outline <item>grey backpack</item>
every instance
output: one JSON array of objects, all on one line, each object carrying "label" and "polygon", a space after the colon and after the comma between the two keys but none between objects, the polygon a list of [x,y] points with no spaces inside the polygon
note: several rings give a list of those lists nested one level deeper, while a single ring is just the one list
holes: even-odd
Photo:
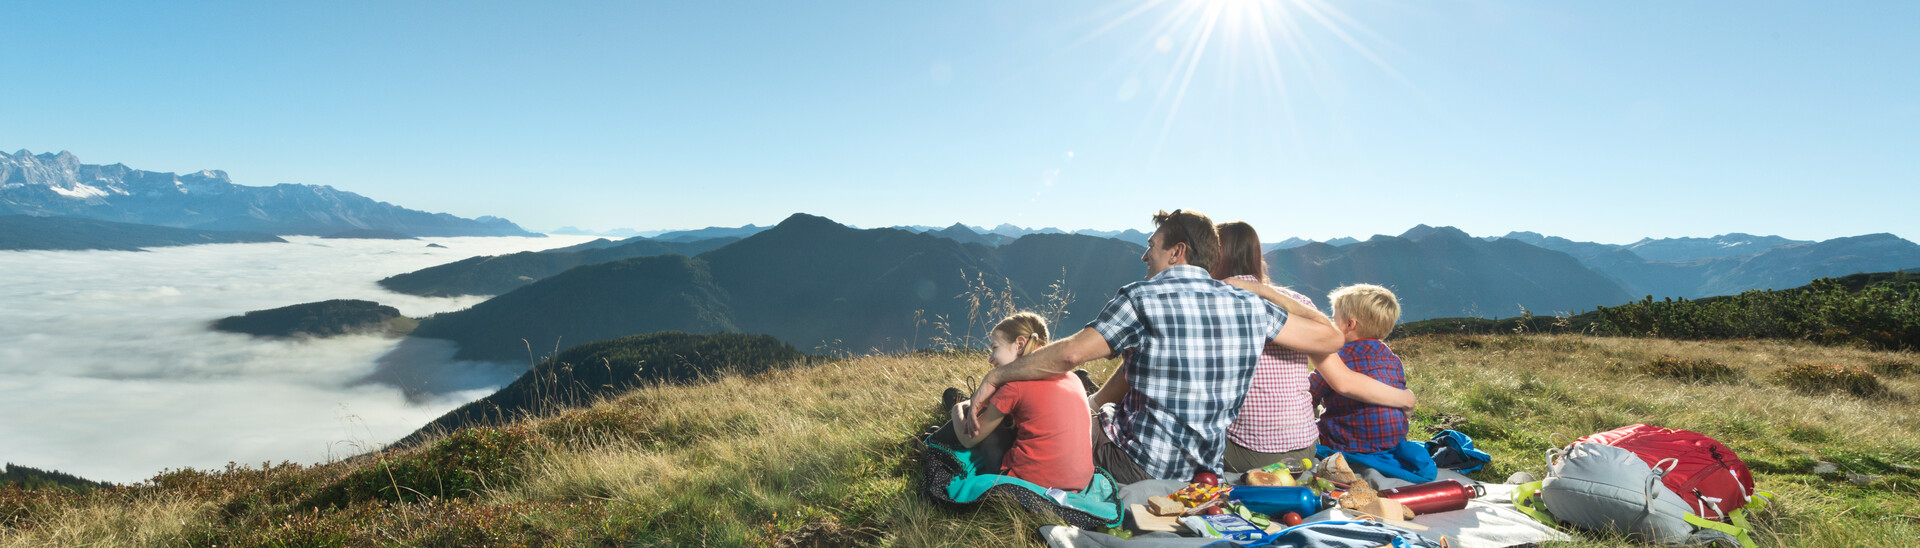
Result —
[{"label": "grey backpack", "polygon": [[[1626,449],[1600,443],[1576,443],[1550,453],[1548,478],[1516,488],[1516,507],[1549,525],[1559,522],[1586,530],[1619,533],[1642,541],[1676,545],[1755,546],[1746,532],[1744,514],[1732,524],[1703,519],[1693,513],[1685,501],[1661,481],[1679,460],[1665,459],[1650,467],[1640,456]],[[1765,505],[1765,497],[1756,496],[1752,505],[1737,514]]]}]

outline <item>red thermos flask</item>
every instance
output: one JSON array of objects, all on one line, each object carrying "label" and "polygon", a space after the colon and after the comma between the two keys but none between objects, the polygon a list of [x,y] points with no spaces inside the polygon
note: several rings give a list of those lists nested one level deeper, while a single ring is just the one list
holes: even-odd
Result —
[{"label": "red thermos flask", "polygon": [[1436,513],[1464,509],[1470,499],[1484,495],[1484,488],[1479,485],[1467,486],[1455,480],[1448,479],[1396,488],[1382,490],[1377,493],[1382,498],[1394,499],[1418,514]]}]

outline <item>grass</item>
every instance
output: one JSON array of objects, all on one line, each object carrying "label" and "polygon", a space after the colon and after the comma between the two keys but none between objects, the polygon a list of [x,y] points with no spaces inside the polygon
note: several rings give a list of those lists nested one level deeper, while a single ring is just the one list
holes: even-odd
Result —
[{"label": "grass", "polygon": [[[689,386],[645,386],[582,409],[443,439],[411,449],[319,465],[235,466],[215,471],[169,471],[142,485],[89,492],[0,490],[0,546],[84,545],[111,546],[403,545],[412,546],[828,546],[862,544],[902,546],[1039,546],[1034,529],[1051,521],[999,500],[967,513],[941,508],[918,494],[919,454],[911,435],[938,424],[938,393],[984,371],[979,353],[868,357]],[[1809,362],[1867,371],[1879,363],[1912,361],[1904,354],[1775,342],[1695,342],[1558,335],[1451,335],[1389,341],[1409,365],[1411,386],[1422,398],[1414,416],[1416,437],[1441,424],[1466,432],[1496,459],[1478,478],[1497,482],[1519,470],[1545,475],[1544,450],[1571,437],[1639,422],[1696,430],[1727,442],[1754,469],[1761,488],[1781,495],[1779,509],[1760,521],[1759,541],[1766,546],[1906,545],[1920,535],[1919,417],[1920,377],[1885,375],[1883,396],[1864,398],[1845,392],[1810,392],[1773,382],[1772,373]],[[1668,376],[1647,370],[1665,357],[1677,363],[1718,364],[1731,374]],[[1619,539],[1585,538],[1562,546],[1635,546]],[[1838,465],[1834,473],[1815,474],[1822,462]],[[1111,361],[1089,368],[1104,377]],[[1848,475],[1878,477],[1861,485]]]},{"label": "grass", "polygon": [[1888,390],[1875,374],[1859,367],[1809,363],[1790,366],[1773,372],[1769,377],[1779,384],[1809,394],[1815,395],[1834,392],[1842,392],[1861,397],[1872,397],[1888,395]]},{"label": "grass", "polygon": [[1706,359],[1682,359],[1669,356],[1661,356],[1641,365],[1639,370],[1642,374],[1659,377],[1666,377],[1684,381],[1705,382],[1724,381],[1736,379],[1739,374],[1724,363]]}]

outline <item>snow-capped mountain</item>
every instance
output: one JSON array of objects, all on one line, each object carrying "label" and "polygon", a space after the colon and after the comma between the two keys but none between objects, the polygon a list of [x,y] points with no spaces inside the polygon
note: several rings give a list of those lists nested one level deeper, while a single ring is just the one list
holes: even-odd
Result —
[{"label": "snow-capped mountain", "polygon": [[73,217],[184,228],[260,232],[283,235],[294,234],[328,235],[349,230],[384,230],[415,236],[525,236],[534,235],[504,219],[486,216],[474,219],[408,209],[327,186],[289,184],[261,187],[234,184],[223,170],[206,170],[183,174],[137,170],[121,164],[102,165],[84,164],[71,152],[33,154],[25,150],[12,154],[0,153],[0,214]]}]

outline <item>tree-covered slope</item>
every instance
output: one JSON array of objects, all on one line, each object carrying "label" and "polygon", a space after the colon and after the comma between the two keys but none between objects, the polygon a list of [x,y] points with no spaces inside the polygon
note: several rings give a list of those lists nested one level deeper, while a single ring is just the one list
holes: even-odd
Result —
[{"label": "tree-covered slope", "polygon": [[734,374],[748,375],[790,366],[807,364],[814,358],[768,335],[716,334],[692,334],[677,332],[658,332],[579,344],[543,361],[500,391],[451,411],[396,444],[407,447],[436,434],[476,425],[505,423],[527,416],[555,411],[623,393],[636,386],[667,383],[681,383]]},{"label": "tree-covered slope", "polygon": [[677,254],[626,259],[577,267],[488,300],[466,310],[439,314],[423,319],[413,336],[450,340],[459,344],[457,359],[497,361],[527,360],[530,347],[537,349],[660,331],[681,331],[693,333],[738,332],[726,292],[715,285],[706,262]]},{"label": "tree-covered slope", "polygon": [[[77,491],[82,491],[111,486],[109,483],[94,481],[53,470],[44,470],[7,463],[0,472],[0,488],[13,487],[30,490],[52,488],[61,488]],[[0,514],[0,521],[4,521],[7,516]]]},{"label": "tree-covered slope", "polygon": [[281,337],[313,336],[324,337],[355,333],[386,332],[403,333],[413,325],[397,309],[374,302],[361,300],[338,299],[319,302],[294,305],[266,310],[251,311],[239,316],[232,316],[213,322],[212,327],[217,330],[258,336]]},{"label": "tree-covered slope", "polygon": [[1482,318],[1440,318],[1403,324],[1396,329],[1396,336],[1435,334],[1570,333],[1696,340],[1715,339],[1783,339],[1897,350],[1920,349],[1920,274],[1897,271],[1818,279],[1805,286],[1780,290],[1750,290],[1738,294],[1695,299],[1650,297],[1571,316],[1517,316],[1497,320]]},{"label": "tree-covered slope", "polygon": [[[858,351],[874,348],[903,349],[917,336],[923,341],[933,330],[921,327],[916,335],[916,312],[928,319],[943,315],[960,327],[967,319],[967,305],[954,297],[968,291],[968,282],[984,275],[988,286],[999,290],[1007,286],[1004,277],[982,268],[982,245],[963,246],[951,240],[894,229],[854,229],[817,216],[796,214],[770,229],[698,256],[710,266],[716,283],[731,295],[735,320],[742,332],[770,334],[805,348],[823,344]],[[1016,298],[1029,301],[1030,289],[1015,288]]]},{"label": "tree-covered slope", "polygon": [[40,217],[25,215],[0,215],[0,250],[114,250],[137,251],[146,248],[221,243],[285,243],[285,239],[262,233],[188,229],[67,217]]}]

